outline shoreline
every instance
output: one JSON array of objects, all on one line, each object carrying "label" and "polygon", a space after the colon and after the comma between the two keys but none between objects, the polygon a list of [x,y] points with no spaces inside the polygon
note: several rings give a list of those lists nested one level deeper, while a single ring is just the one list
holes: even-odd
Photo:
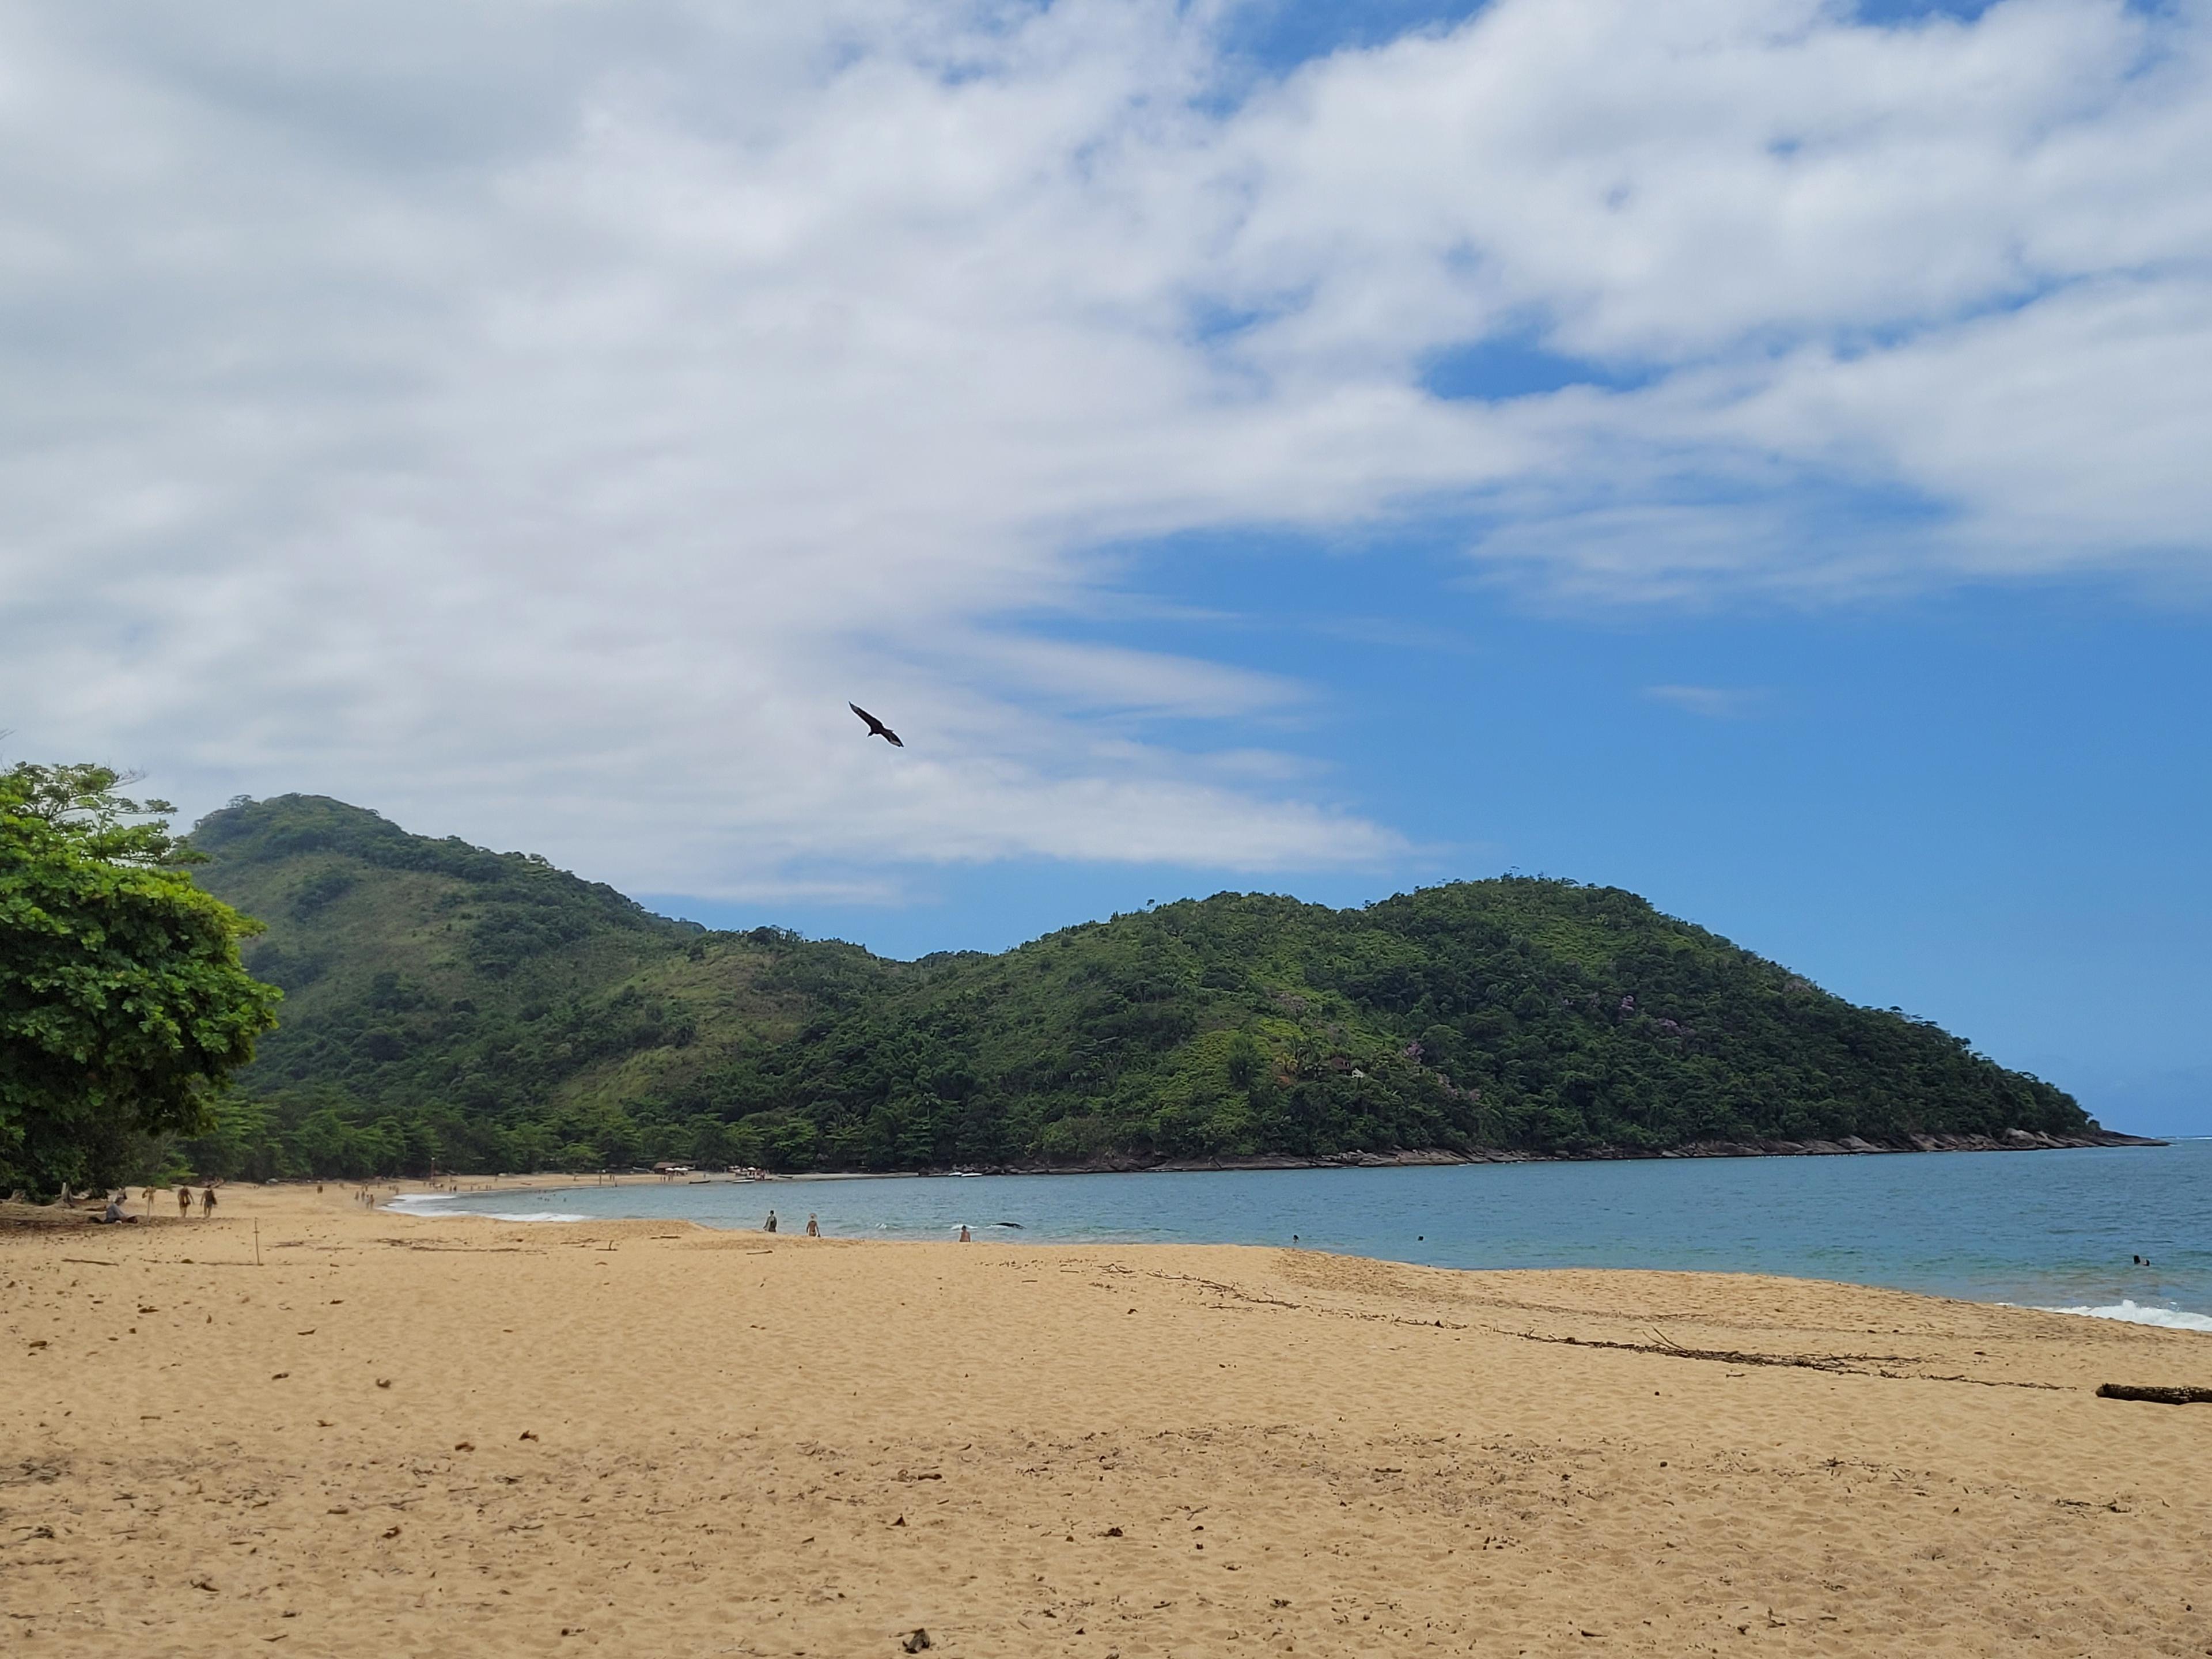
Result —
[{"label": "shoreline", "polygon": [[[2054,1151],[2169,1146],[2172,1140],[2101,1130],[2067,1137],[2014,1129],[2002,1134],[1914,1134],[1878,1142],[1851,1135],[1837,1140],[1701,1141],[1657,1150],[1602,1147],[1583,1152],[1541,1152],[1485,1147],[1464,1152],[1437,1148],[1311,1155],[1267,1153],[1197,1158],[1144,1158],[1116,1153],[1073,1162],[930,1166],[912,1169],[769,1171],[759,1176],[736,1177],[722,1172],[671,1178],[649,1171],[629,1170],[564,1178],[557,1172],[457,1175],[454,1179],[495,1183],[478,1190],[553,1191],[613,1185],[765,1185],[780,1182],[1158,1173],[1182,1173],[1567,1163],[1662,1161],[1698,1158],[1905,1155],[1917,1153]],[[292,1177],[271,1184],[293,1187],[313,1179]],[[380,1177],[350,1185],[394,1184]],[[512,1188],[495,1184],[508,1182],[532,1183]]]},{"label": "shoreline", "polygon": [[[1125,1155],[1108,1155],[1076,1163],[1021,1163],[978,1167],[970,1173],[981,1175],[1040,1175],[1207,1171],[1211,1170],[1443,1166],[1473,1164],[1656,1161],[1702,1158],[1899,1155],[1922,1153],[2046,1151],[2171,1145],[2168,1140],[2101,1130],[2063,1136],[2014,1129],[1998,1135],[1948,1133],[1909,1134],[1875,1142],[1856,1135],[1832,1139],[1690,1142],[1661,1150],[1608,1146],[1575,1152],[1530,1152],[1516,1149],[1480,1148],[1462,1152],[1434,1147],[1380,1152],[1357,1151],[1329,1155],[1262,1154],[1147,1160]],[[955,1173],[950,1170],[855,1172],[870,1175],[934,1175]]]},{"label": "shoreline", "polygon": [[[1362,1195],[1342,1210],[1334,1180],[1299,1182],[1279,1200],[1250,1166],[1176,1170],[1222,1184],[1156,1183],[1130,1194],[1105,1182],[1074,1192],[1005,1174],[969,1189],[948,1175],[799,1175],[765,1182],[642,1175],[572,1182],[529,1176],[462,1182],[460,1192],[410,1186],[395,1192],[387,1207],[423,1219],[487,1218],[560,1231],[614,1218],[696,1224],[726,1237],[753,1233],[771,1206],[791,1230],[819,1208],[827,1237],[873,1240],[947,1239],[963,1220],[974,1224],[979,1243],[1277,1247],[1302,1231],[1309,1250],[1451,1270],[1603,1271],[1650,1267],[1690,1273],[1761,1272],[2212,1334],[2212,1286],[2190,1252],[2132,1205],[2113,1211],[2113,1196],[2135,1190],[2130,1161],[2012,1174],[2002,1159],[1973,1173],[1923,1164],[1909,1176],[1838,1171],[1841,1182],[1817,1177],[1810,1191],[1913,1194],[1898,1216],[1870,1212],[1809,1238],[1796,1227],[1771,1237],[1668,1221],[1666,1207],[1685,1179],[1711,1204],[1760,1203],[1777,1177],[1792,1193],[1803,1184],[1778,1166],[1771,1178],[1742,1165],[1628,1176],[1627,1188],[1601,1172],[1486,1176],[1455,1161],[1422,1158],[1369,1163],[1368,1168],[1431,1167],[1429,1177],[1374,1175],[1357,1182]],[[2069,1192],[2085,1180],[2083,1219],[2106,1248],[1941,1227],[1904,1250],[1863,1243],[1864,1228],[1914,1227],[1921,1205],[1962,1187],[1981,1204],[2056,1188]],[[1551,1192],[1572,1208],[1574,1194],[1630,1194],[1629,1205],[1661,1205],[1629,1230],[1547,1225],[1542,1214],[1525,1214],[1529,1194]],[[2155,1217],[2169,1218],[2171,1194],[2208,1173],[2184,1151],[2154,1173]],[[2164,1272],[2126,1252],[2144,1225]],[[1493,1219],[1462,1226],[1450,1219],[1471,1204]]]},{"label": "shoreline", "polygon": [[[753,1185],[878,1180],[1427,1167],[1792,1157],[1856,1157],[1919,1153],[2055,1151],[2166,1146],[2192,1137],[2142,1137],[2102,1130],[2070,1137],[2011,1129],[2002,1135],[1917,1134],[1875,1143],[1854,1135],[1839,1140],[1704,1141],[1658,1150],[1604,1147],[1574,1152],[1538,1152],[1490,1147],[1462,1152],[1437,1148],[1320,1155],[1260,1154],[1147,1160],[1121,1154],[1070,1163],[1033,1163],[887,1170],[775,1171],[740,1178],[721,1171],[671,1178],[649,1170],[456,1174],[450,1178],[468,1184],[453,1189],[401,1190],[421,1178],[296,1176],[214,1183],[224,1190],[390,1188],[402,1199],[464,1196],[471,1192],[549,1193],[618,1186]],[[86,1195],[64,1212],[48,1201],[0,1204],[17,1222],[40,1218],[40,1224],[72,1224],[68,1217],[87,1221],[98,1203]],[[181,1184],[200,1186],[201,1176]]]}]

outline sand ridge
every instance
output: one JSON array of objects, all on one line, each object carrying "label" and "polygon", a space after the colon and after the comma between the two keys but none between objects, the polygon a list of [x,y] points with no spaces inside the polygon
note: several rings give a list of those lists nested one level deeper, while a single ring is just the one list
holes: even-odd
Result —
[{"label": "sand ridge", "polygon": [[227,1190],[216,1220],[0,1235],[0,1627],[23,1653],[890,1654],[919,1626],[947,1656],[1455,1653],[2206,1654],[2212,1636],[2212,1410],[2097,1400],[2097,1383],[2212,1382],[2212,1338],[1878,1291],[1727,1274],[1450,1272],[1274,1249],[894,1243],[713,1232],[666,1221],[524,1224],[368,1212],[336,1187]]}]

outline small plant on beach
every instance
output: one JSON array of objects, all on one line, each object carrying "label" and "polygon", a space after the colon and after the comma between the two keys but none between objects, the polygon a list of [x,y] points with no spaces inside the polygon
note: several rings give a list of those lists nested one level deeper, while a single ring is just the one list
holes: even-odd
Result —
[{"label": "small plant on beach", "polygon": [[246,974],[237,945],[260,926],[194,885],[180,867],[197,856],[168,833],[165,801],[133,802],[117,792],[129,781],[106,766],[24,763],[0,774],[0,1188],[103,1188],[129,1173],[149,1134],[194,1132],[208,1127],[210,1097],[233,1071],[252,1060],[256,1036],[272,1027],[280,992]]}]

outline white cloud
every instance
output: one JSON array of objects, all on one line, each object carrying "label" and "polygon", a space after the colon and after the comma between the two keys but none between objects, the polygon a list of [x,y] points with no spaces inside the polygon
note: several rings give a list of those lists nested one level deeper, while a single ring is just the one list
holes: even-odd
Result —
[{"label": "white cloud", "polygon": [[[1467,513],[1480,558],[1573,603],[1785,589],[1809,597],[1926,579],[2204,563],[2212,217],[2197,160],[2212,150],[2211,13],[2200,0],[2150,16],[2096,0],[2007,0],[1974,22],[1875,29],[1810,0],[1501,0],[1464,27],[1315,63],[1238,103],[1220,100],[1219,7],[1070,0],[1041,9],[860,0],[811,8],[466,0],[296,7],[145,4],[15,10],[0,23],[0,494],[12,535],[0,558],[0,703],[22,745],[143,764],[180,799],[313,787],[656,890],[760,891],[799,860],[1150,859],[1263,871],[1394,859],[1403,843],[1237,729],[1211,760],[1161,724],[1295,709],[1298,681],[1122,647],[1068,643],[1037,620],[1091,610],[1114,572],[1091,549],[1185,528]],[[1417,384],[1429,353],[1488,335],[1534,333],[1547,348],[1644,376],[1643,389],[1444,404]],[[891,718],[910,750],[855,743],[848,695]],[[1876,533],[1834,507],[1863,493],[1912,508]]]},{"label": "white cloud", "polygon": [[1808,347],[1786,358],[1765,386],[1726,410],[1721,423],[1785,455],[1969,506],[1944,538],[1948,554],[1966,567],[2023,574],[2142,553],[2203,556],[2212,483],[2202,461],[2212,429],[2204,387],[2212,386],[2212,270],[2157,277],[2134,276],[2075,283],[2021,307],[1923,335],[1887,350],[1840,357],[1829,347]]},{"label": "white cloud", "polygon": [[1766,693],[1759,688],[1734,688],[1672,684],[1644,687],[1644,696],[1708,719],[1741,719],[1755,713],[1765,700]]}]

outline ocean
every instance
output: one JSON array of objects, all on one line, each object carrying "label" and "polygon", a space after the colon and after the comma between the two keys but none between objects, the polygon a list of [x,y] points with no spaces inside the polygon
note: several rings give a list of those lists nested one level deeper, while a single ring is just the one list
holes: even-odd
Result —
[{"label": "ocean", "polygon": [[789,1179],[594,1186],[550,1176],[544,1189],[402,1199],[397,1206],[416,1214],[488,1213],[539,1222],[615,1218],[678,1218],[720,1228],[757,1228],[772,1206],[787,1231],[801,1231],[811,1211],[830,1236],[945,1239],[966,1223],[978,1241],[1274,1243],[1457,1268],[1602,1267],[1745,1272],[1847,1281],[2212,1332],[2212,1139],[2156,1148],[1141,1174]]}]

